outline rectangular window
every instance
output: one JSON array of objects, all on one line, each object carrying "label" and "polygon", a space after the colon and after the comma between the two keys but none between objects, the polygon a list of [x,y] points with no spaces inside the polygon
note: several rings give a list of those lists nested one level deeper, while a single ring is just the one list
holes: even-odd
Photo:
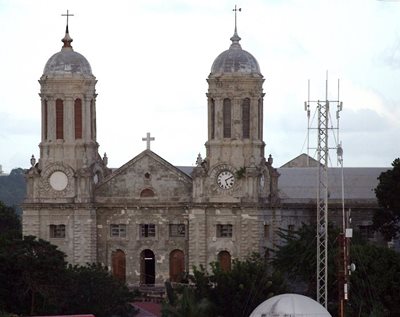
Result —
[{"label": "rectangular window", "polygon": [[270,238],[270,226],[267,224],[265,224],[264,227],[264,237],[266,241],[267,239],[267,242]]},{"label": "rectangular window", "polygon": [[140,231],[141,237],[155,237],[156,230],[155,225],[156,224],[141,224],[140,227]]},{"label": "rectangular window", "polygon": [[57,99],[56,102],[56,139],[64,139],[64,113],[63,100],[59,99]]},{"label": "rectangular window", "polygon": [[126,237],[126,224],[111,224],[110,227],[110,236],[113,237]]},{"label": "rectangular window", "polygon": [[375,233],[371,225],[360,225],[359,228],[360,234],[363,240],[373,240],[375,237]]},{"label": "rectangular window", "polygon": [[230,224],[218,224],[217,227],[217,237],[232,237],[232,232],[233,226]]},{"label": "rectangular window", "polygon": [[186,230],[185,225],[186,224],[170,224],[169,227],[169,236],[172,237],[185,237]]},{"label": "rectangular window", "polygon": [[65,238],[65,225],[50,225],[50,238]]},{"label": "rectangular window", "polygon": [[288,235],[293,235],[295,230],[295,225],[291,224],[290,223],[287,227],[288,233]]}]

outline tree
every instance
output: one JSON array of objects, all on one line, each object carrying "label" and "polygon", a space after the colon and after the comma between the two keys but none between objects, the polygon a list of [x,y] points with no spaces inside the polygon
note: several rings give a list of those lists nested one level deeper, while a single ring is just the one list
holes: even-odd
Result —
[{"label": "tree", "polygon": [[128,303],[133,301],[136,294],[130,291],[125,284],[113,277],[105,266],[95,263],[84,266],[69,266],[67,270],[68,278],[64,286],[63,303],[62,313],[75,314],[90,313],[98,317],[117,316],[133,316],[137,311]]},{"label": "tree", "polygon": [[381,247],[367,244],[362,245],[353,245],[350,252],[352,261],[356,264],[356,270],[350,275],[350,299],[348,307],[348,312],[350,316],[354,316],[367,317],[371,316],[390,317],[400,316],[400,255],[394,251],[385,247]]},{"label": "tree", "polygon": [[126,286],[113,278],[107,268],[99,264],[89,264],[85,266],[67,266],[64,253],[48,242],[31,236],[21,239],[3,239],[0,244],[0,311],[12,312],[17,314],[28,315],[38,314],[42,315],[68,313],[72,314],[83,313],[92,313],[99,317],[108,316],[133,316],[135,309],[128,303],[134,299],[134,294],[128,290]]},{"label": "tree", "polygon": [[21,238],[22,236],[21,221],[14,208],[6,206],[3,202],[0,201],[0,241],[3,239],[8,239]]},{"label": "tree", "polygon": [[[198,312],[203,306],[209,309],[207,316],[249,316],[256,306],[270,297],[285,292],[283,281],[278,274],[271,274],[271,268],[266,260],[257,254],[254,254],[243,260],[233,260],[231,271],[223,271],[217,262],[210,264],[211,268],[211,273],[207,272],[204,267],[197,268],[193,267],[193,275],[189,278],[194,285],[194,289],[180,295],[181,301],[178,297],[176,308],[180,312],[185,308],[187,312],[190,306],[191,312]],[[170,309],[169,314],[163,316],[179,316],[173,314],[173,309]],[[194,300],[196,306],[190,303]],[[202,316],[200,312],[198,316]]]},{"label": "tree", "polygon": [[378,178],[379,183],[375,189],[375,193],[380,207],[382,208],[375,213],[373,219],[374,228],[382,234],[384,238],[388,241],[396,237],[400,230],[399,222],[400,218],[400,158],[396,158],[392,163],[393,169],[382,172]]},{"label": "tree", "polygon": [[[316,271],[317,265],[317,256],[316,252],[317,248],[316,225],[308,225],[304,224],[297,231],[289,231],[285,229],[280,229],[278,233],[283,242],[274,253],[272,262],[274,269],[281,272],[286,278],[287,283],[296,291],[313,298],[316,298],[316,284],[317,275]],[[335,301],[337,296],[336,281],[336,267],[335,256],[337,253],[337,238],[339,231],[330,223],[328,227],[328,296],[329,294],[328,302]]]},{"label": "tree", "polygon": [[207,298],[203,298],[199,300],[197,300],[194,290],[188,287],[184,287],[182,293],[179,298],[169,302],[170,303],[164,303],[162,309],[162,317],[207,317],[211,316],[213,308],[212,304]]},{"label": "tree", "polygon": [[[390,249],[366,244],[358,238],[354,238],[350,250],[350,261],[356,264],[357,270],[350,275],[350,286],[348,308],[349,316],[369,317],[373,316],[388,317],[400,316],[400,269],[400,255]],[[281,271],[289,281],[294,281],[291,286],[298,292],[306,295],[315,298],[316,258],[316,229],[314,225],[303,225],[299,230],[290,234],[283,232],[283,237],[286,243],[278,248],[273,261],[275,269]],[[338,249],[336,237],[338,231],[329,226],[328,253],[328,308],[332,315],[336,316],[337,290],[337,264],[335,260]],[[306,286],[301,290],[302,285]]]},{"label": "tree", "polygon": [[3,300],[0,304],[4,310],[21,314],[47,313],[56,311],[57,301],[56,301],[60,288],[60,283],[64,280],[66,264],[65,259],[65,254],[58,250],[56,246],[52,245],[48,242],[31,236],[28,236],[23,239],[14,239],[4,240],[0,246],[0,290]]}]

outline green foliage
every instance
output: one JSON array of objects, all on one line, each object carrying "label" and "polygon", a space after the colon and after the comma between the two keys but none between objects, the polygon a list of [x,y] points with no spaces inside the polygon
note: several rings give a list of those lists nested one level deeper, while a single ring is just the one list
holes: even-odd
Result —
[{"label": "green foliage", "polygon": [[[400,316],[400,255],[389,249],[366,244],[362,241],[358,244],[357,239],[353,239],[350,254],[350,261],[356,264],[357,270],[351,274],[349,282],[350,283],[349,300],[347,307],[349,316],[370,317],[374,316],[385,317]],[[278,248],[273,263],[276,270],[280,270],[286,277],[288,281],[292,281],[292,287],[307,285],[304,289],[296,292],[302,293],[315,299],[316,261],[316,226],[303,224],[302,228],[293,233],[282,231],[281,235],[287,244]],[[328,279],[328,294],[329,310],[334,317],[337,310],[333,303],[337,303],[337,264],[335,260],[338,248],[336,241],[338,231],[330,227],[329,234],[328,260],[329,264]]]},{"label": "green foliage", "polygon": [[194,290],[184,286],[182,294],[179,297],[174,306],[171,302],[170,304],[164,303],[162,307],[162,316],[165,317],[209,317],[212,310],[212,304],[209,300],[205,298],[197,299]]},{"label": "green foliage", "polygon": [[[189,277],[194,286],[193,290],[186,290],[178,298],[178,305],[171,307],[182,312],[192,300],[200,306],[192,311],[200,311],[197,316],[201,316],[201,307],[208,311],[207,317],[218,316],[249,316],[256,306],[268,298],[277,294],[284,292],[284,285],[282,280],[278,274],[271,274],[269,266],[265,259],[255,253],[244,260],[233,260],[231,271],[223,271],[218,263],[211,263],[211,273],[207,272],[204,267],[197,268],[193,267],[193,275]],[[163,316],[182,316],[180,315],[175,315],[172,308]]]},{"label": "green foliage", "polygon": [[30,236],[23,239],[4,239],[0,245],[0,310],[25,315],[72,314],[91,313],[99,317],[112,316],[133,316],[135,310],[127,302],[134,300],[134,294],[127,289],[127,287],[112,277],[107,268],[98,264],[89,264],[85,266],[67,266],[64,253],[60,251],[53,245],[46,241]]},{"label": "green foliage", "polygon": [[[273,257],[272,263],[276,271],[279,271],[286,276],[287,281],[293,289],[310,297],[315,298],[316,294],[316,277],[317,259],[316,252],[317,248],[316,225],[308,225],[304,224],[296,231],[289,231],[281,228],[278,234],[284,243],[278,248]],[[328,226],[328,292],[329,296],[328,301],[334,300],[337,293],[337,287],[335,283],[336,273],[336,264],[335,260],[338,249],[337,238],[339,231],[330,224]]]},{"label": "green foliage", "polygon": [[5,240],[0,244],[0,292],[1,296],[0,309],[21,314],[31,314],[53,312],[56,308],[56,300],[60,285],[63,279],[66,265],[64,254],[48,242],[31,236],[22,239]]},{"label": "green foliage", "polygon": [[371,316],[390,317],[400,316],[400,255],[392,250],[381,246],[367,245],[353,245],[350,252],[352,261],[356,264],[356,270],[350,275],[350,300],[348,312],[350,316],[354,316],[367,317]]},{"label": "green foliage", "polygon": [[3,201],[6,206],[13,206],[19,214],[21,212],[20,205],[23,201],[26,194],[26,184],[24,175],[25,171],[21,168],[13,169],[9,175],[0,177],[0,201]]},{"label": "green foliage", "polygon": [[4,239],[9,239],[20,238],[22,235],[22,231],[20,218],[17,214],[14,208],[6,206],[3,202],[0,201],[0,243]]},{"label": "green foliage", "polygon": [[400,158],[396,158],[392,163],[393,169],[382,172],[378,178],[379,183],[375,190],[375,192],[379,205],[382,208],[374,214],[373,221],[375,230],[379,231],[387,241],[388,241],[397,236],[400,231],[399,221],[400,219]]},{"label": "green foliage", "polygon": [[124,316],[133,316],[135,311],[129,302],[133,300],[135,295],[121,282],[113,277],[108,270],[108,269],[100,264],[92,264],[84,266],[69,266],[67,271],[68,275],[68,281],[65,290],[65,307],[63,311],[69,314],[77,314],[88,313],[93,314],[98,317],[105,317],[113,315]]}]

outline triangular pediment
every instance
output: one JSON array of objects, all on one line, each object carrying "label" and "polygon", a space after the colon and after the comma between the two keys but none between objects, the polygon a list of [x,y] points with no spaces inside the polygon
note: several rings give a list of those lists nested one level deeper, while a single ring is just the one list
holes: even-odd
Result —
[{"label": "triangular pediment", "polygon": [[157,203],[161,202],[165,203],[184,202],[190,201],[192,190],[192,178],[150,150],[146,150],[141,153],[106,177],[102,182],[98,184],[95,190],[96,202],[131,203]]}]

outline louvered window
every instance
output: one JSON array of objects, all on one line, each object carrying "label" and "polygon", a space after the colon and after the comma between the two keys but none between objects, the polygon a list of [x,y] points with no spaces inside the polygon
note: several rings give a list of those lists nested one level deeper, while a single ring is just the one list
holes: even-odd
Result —
[{"label": "louvered window", "polygon": [[250,136],[250,100],[249,98],[245,98],[242,103],[242,128],[243,138],[249,138]]},{"label": "louvered window", "polygon": [[81,139],[82,137],[82,100],[80,99],[76,99],[75,102],[74,107],[75,125],[75,139]]},{"label": "louvered window", "polygon": [[57,99],[56,102],[56,139],[64,139],[64,109],[63,100],[59,99]]},{"label": "louvered window", "polygon": [[227,98],[223,100],[223,137],[226,138],[231,138],[231,100]]}]

